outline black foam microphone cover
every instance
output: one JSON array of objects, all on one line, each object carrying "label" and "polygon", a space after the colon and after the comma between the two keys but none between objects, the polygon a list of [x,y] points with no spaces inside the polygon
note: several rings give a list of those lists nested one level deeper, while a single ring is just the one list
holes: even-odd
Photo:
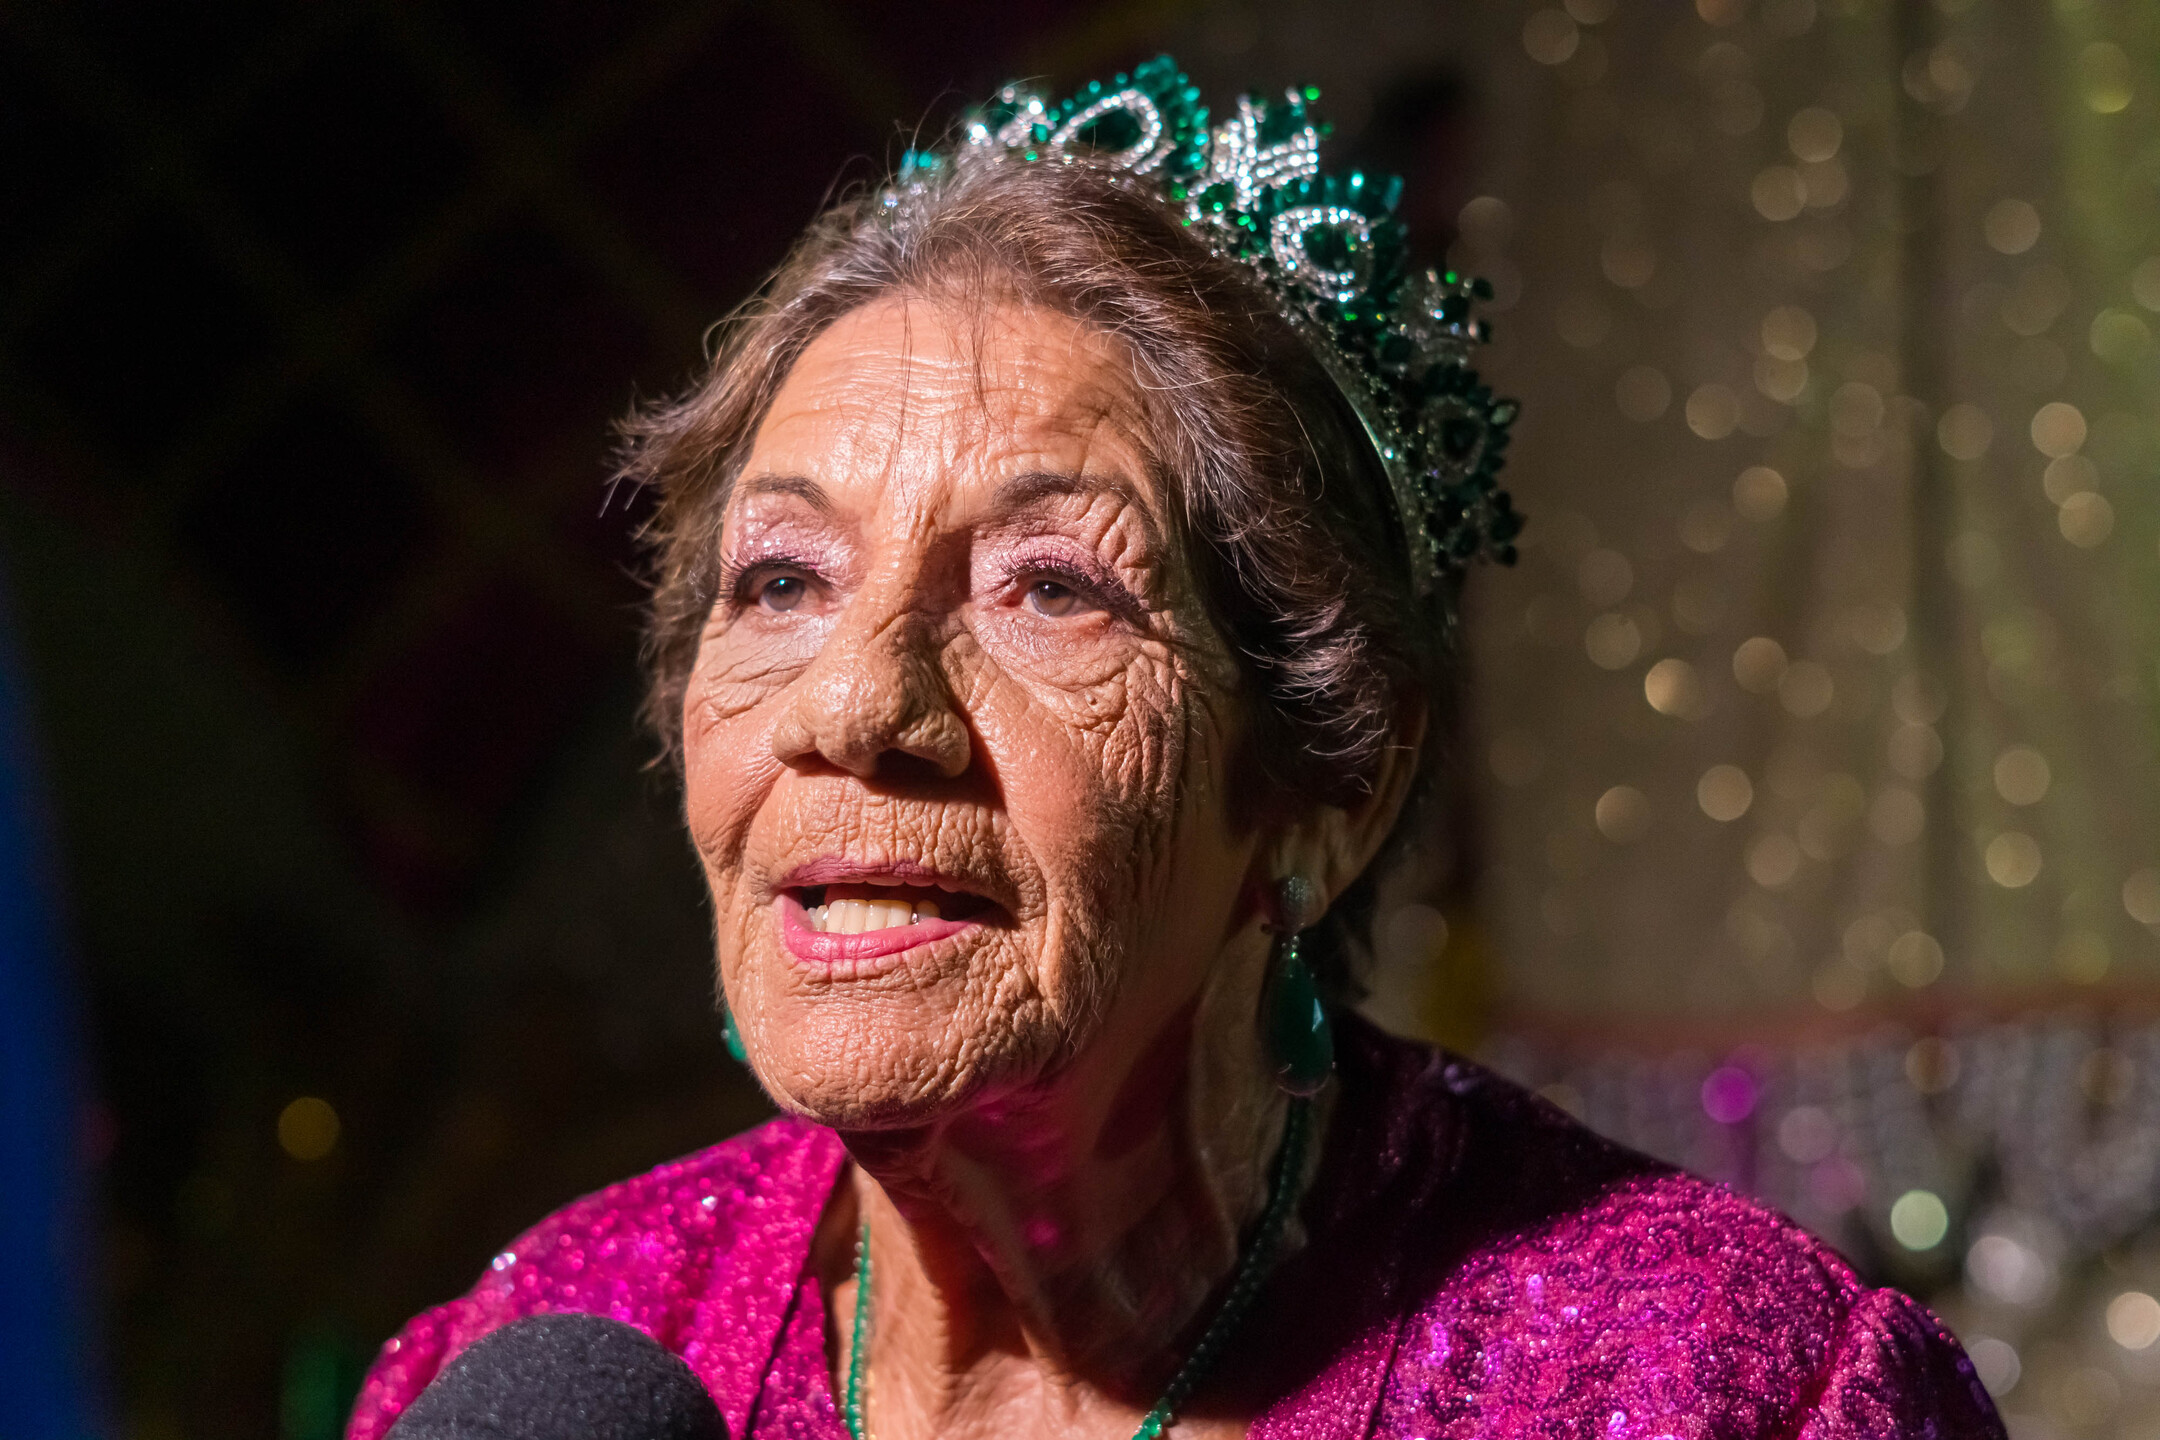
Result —
[{"label": "black foam microphone cover", "polygon": [[495,1330],[462,1352],[429,1384],[393,1425],[386,1440],[728,1440],[717,1406],[684,1361],[635,1327],[602,1317],[567,1313],[528,1317]]}]

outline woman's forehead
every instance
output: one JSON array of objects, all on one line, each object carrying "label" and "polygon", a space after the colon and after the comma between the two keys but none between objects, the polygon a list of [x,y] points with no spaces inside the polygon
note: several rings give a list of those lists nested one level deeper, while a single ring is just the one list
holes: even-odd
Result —
[{"label": "woman's forehead", "polygon": [[1122,471],[1144,487],[1148,470],[1140,402],[1123,345],[1100,330],[1056,311],[1009,301],[979,303],[901,294],[855,309],[821,332],[792,367],[755,437],[750,468],[812,474],[830,485],[850,472],[920,468],[1002,471],[1014,459],[1058,462],[1057,468]]}]

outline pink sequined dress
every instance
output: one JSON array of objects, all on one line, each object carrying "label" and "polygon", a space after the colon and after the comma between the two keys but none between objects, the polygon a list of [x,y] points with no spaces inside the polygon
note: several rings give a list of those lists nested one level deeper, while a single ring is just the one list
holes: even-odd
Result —
[{"label": "pink sequined dress", "polygon": [[[1866,1287],[1839,1257],[1782,1217],[1726,1190],[1617,1147],[1477,1066],[1346,1021],[1338,1031],[1343,1086],[1319,1175],[1301,1210],[1309,1242],[1276,1272],[1212,1390],[1249,1399],[1253,1440],[1515,1440],[1786,1440],[2002,1437],[2001,1425],[1968,1360],[1938,1320],[1903,1294]],[[710,1390],[737,1440],[848,1440],[831,1392],[821,1285],[806,1269],[813,1231],[846,1157],[832,1132],[786,1118],[568,1205],[512,1243],[468,1295],[420,1315],[385,1345],[359,1397],[348,1440],[377,1440],[450,1357],[492,1329],[529,1313],[579,1310],[632,1322],[681,1355]]]}]

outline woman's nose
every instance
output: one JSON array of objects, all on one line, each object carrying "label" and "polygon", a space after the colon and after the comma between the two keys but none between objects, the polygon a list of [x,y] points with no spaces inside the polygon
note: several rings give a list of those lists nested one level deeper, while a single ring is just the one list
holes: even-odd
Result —
[{"label": "woman's nose", "polygon": [[818,759],[862,778],[924,765],[940,777],[954,778],[968,770],[972,748],[969,729],[957,708],[938,656],[937,639],[917,614],[899,610],[852,627],[845,619],[795,686],[795,694],[773,730],[772,745],[776,758],[794,766]]}]

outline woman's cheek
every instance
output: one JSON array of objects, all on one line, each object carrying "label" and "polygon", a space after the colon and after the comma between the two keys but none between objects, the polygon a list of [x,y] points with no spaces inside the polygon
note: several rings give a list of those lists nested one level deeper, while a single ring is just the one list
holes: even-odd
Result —
[{"label": "woman's cheek", "polygon": [[788,686],[816,659],[830,626],[808,618],[786,625],[740,617],[726,628],[714,627],[703,640],[693,672],[689,699],[697,712],[686,716],[686,724],[728,722],[756,708]]},{"label": "woman's cheek", "polygon": [[774,704],[807,666],[799,637],[775,645],[770,638],[723,633],[709,634],[699,654],[684,705],[685,806],[691,837],[719,897],[736,868],[744,839],[780,768],[768,742]]},{"label": "woman's cheek", "polygon": [[1120,843],[1155,812],[1173,804],[1185,724],[1178,708],[1184,691],[1167,647],[1122,630],[1109,635],[1044,637],[1037,626],[975,627],[974,723],[1004,780],[1005,801],[1042,845]]},{"label": "woman's cheek", "polygon": [[1100,710],[1102,692],[1121,690],[1128,670],[1143,647],[1143,639],[1114,618],[1098,612],[1061,620],[1030,614],[1010,605],[980,608],[970,618],[970,631],[985,660],[1006,676],[1025,685],[1048,706],[1083,716]]}]

